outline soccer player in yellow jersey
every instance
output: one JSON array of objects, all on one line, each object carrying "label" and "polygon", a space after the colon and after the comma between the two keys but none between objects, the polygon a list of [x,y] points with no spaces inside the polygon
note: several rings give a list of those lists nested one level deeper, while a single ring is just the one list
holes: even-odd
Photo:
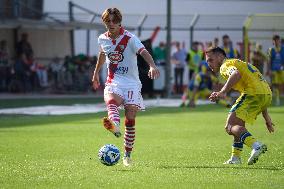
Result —
[{"label": "soccer player in yellow jersey", "polygon": [[226,132],[234,137],[234,142],[232,148],[232,155],[230,159],[223,164],[240,164],[241,160],[240,156],[244,144],[252,149],[251,154],[248,160],[248,165],[252,165],[258,160],[259,156],[267,150],[267,146],[254,138],[248,131],[245,126],[247,122],[252,125],[258,114],[262,113],[266,123],[266,126],[269,132],[274,132],[274,126],[266,108],[271,104],[272,94],[269,85],[263,78],[260,72],[252,65],[237,59],[227,59],[224,50],[218,47],[211,47],[206,52],[206,60],[213,72],[217,73],[218,71],[227,81],[220,91],[212,93],[209,98],[212,102],[224,97],[230,89],[238,90],[241,94],[240,96],[232,107],[228,116],[225,128]]}]

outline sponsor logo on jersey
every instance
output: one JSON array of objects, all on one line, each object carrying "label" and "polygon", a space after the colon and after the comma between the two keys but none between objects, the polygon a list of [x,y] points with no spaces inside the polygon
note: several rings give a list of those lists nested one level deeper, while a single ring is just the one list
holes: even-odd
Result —
[{"label": "sponsor logo on jersey", "polygon": [[120,51],[124,51],[125,46],[123,45],[119,45]]},{"label": "sponsor logo on jersey", "polygon": [[112,51],[114,52],[110,52],[108,55],[108,57],[111,63],[114,64],[118,64],[118,63],[123,61],[124,57],[122,53],[118,51]]}]

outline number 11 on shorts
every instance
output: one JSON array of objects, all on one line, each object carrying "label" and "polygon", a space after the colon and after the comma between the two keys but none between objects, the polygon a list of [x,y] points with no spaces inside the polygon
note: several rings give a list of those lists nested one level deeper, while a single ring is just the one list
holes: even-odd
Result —
[{"label": "number 11 on shorts", "polygon": [[133,97],[133,91],[128,91],[128,99],[132,99]]}]

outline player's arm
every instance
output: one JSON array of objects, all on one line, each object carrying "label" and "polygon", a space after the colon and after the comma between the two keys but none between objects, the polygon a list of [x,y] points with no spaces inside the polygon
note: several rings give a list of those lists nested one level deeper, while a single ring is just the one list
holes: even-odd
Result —
[{"label": "player's arm", "polygon": [[93,84],[93,88],[96,89],[100,86],[99,76],[99,72],[102,66],[105,62],[106,59],[105,54],[103,51],[100,51],[98,55],[98,59],[97,62],[93,75],[92,80]]},{"label": "player's arm", "polygon": [[224,98],[227,92],[229,92],[232,87],[241,79],[241,75],[239,71],[237,69],[231,68],[231,70],[229,70],[229,77],[227,81],[219,92],[214,92],[210,95],[209,99],[214,102],[218,100],[220,98]]},{"label": "player's arm", "polygon": [[265,120],[267,128],[270,133],[274,132],[274,126],[273,128],[274,124],[272,122],[271,118],[268,113],[267,109],[266,109],[263,111],[262,112],[263,117]]},{"label": "player's arm", "polygon": [[152,79],[157,79],[160,75],[160,73],[154,62],[153,58],[152,57],[146,49],[145,49],[143,50],[142,50],[140,54],[148,64],[150,68],[148,74],[148,76]]}]

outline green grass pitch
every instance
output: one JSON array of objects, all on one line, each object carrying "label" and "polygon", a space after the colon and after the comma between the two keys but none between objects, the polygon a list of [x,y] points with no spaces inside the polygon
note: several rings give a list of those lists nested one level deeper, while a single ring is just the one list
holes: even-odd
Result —
[{"label": "green grass pitch", "polygon": [[102,165],[97,158],[98,149],[105,144],[111,143],[119,147],[123,152],[123,138],[118,139],[104,129],[101,125],[100,119],[106,113],[58,116],[44,116],[0,115],[0,188],[145,188],[216,188],[220,189],[241,188],[276,188],[284,188],[284,107],[271,107],[269,110],[276,125],[276,131],[273,135],[267,132],[262,118],[259,116],[254,126],[248,126],[249,132],[268,145],[268,152],[262,156],[257,164],[251,166],[245,165],[251,151],[245,146],[242,158],[244,164],[235,166],[221,164],[230,157],[232,138],[224,133],[224,125],[228,109],[213,105],[198,106],[194,110],[187,108],[157,108],[149,109],[145,112],[140,112],[136,120],[136,141],[133,156],[134,165],[129,168],[124,168],[121,161],[117,165],[110,167]]}]

